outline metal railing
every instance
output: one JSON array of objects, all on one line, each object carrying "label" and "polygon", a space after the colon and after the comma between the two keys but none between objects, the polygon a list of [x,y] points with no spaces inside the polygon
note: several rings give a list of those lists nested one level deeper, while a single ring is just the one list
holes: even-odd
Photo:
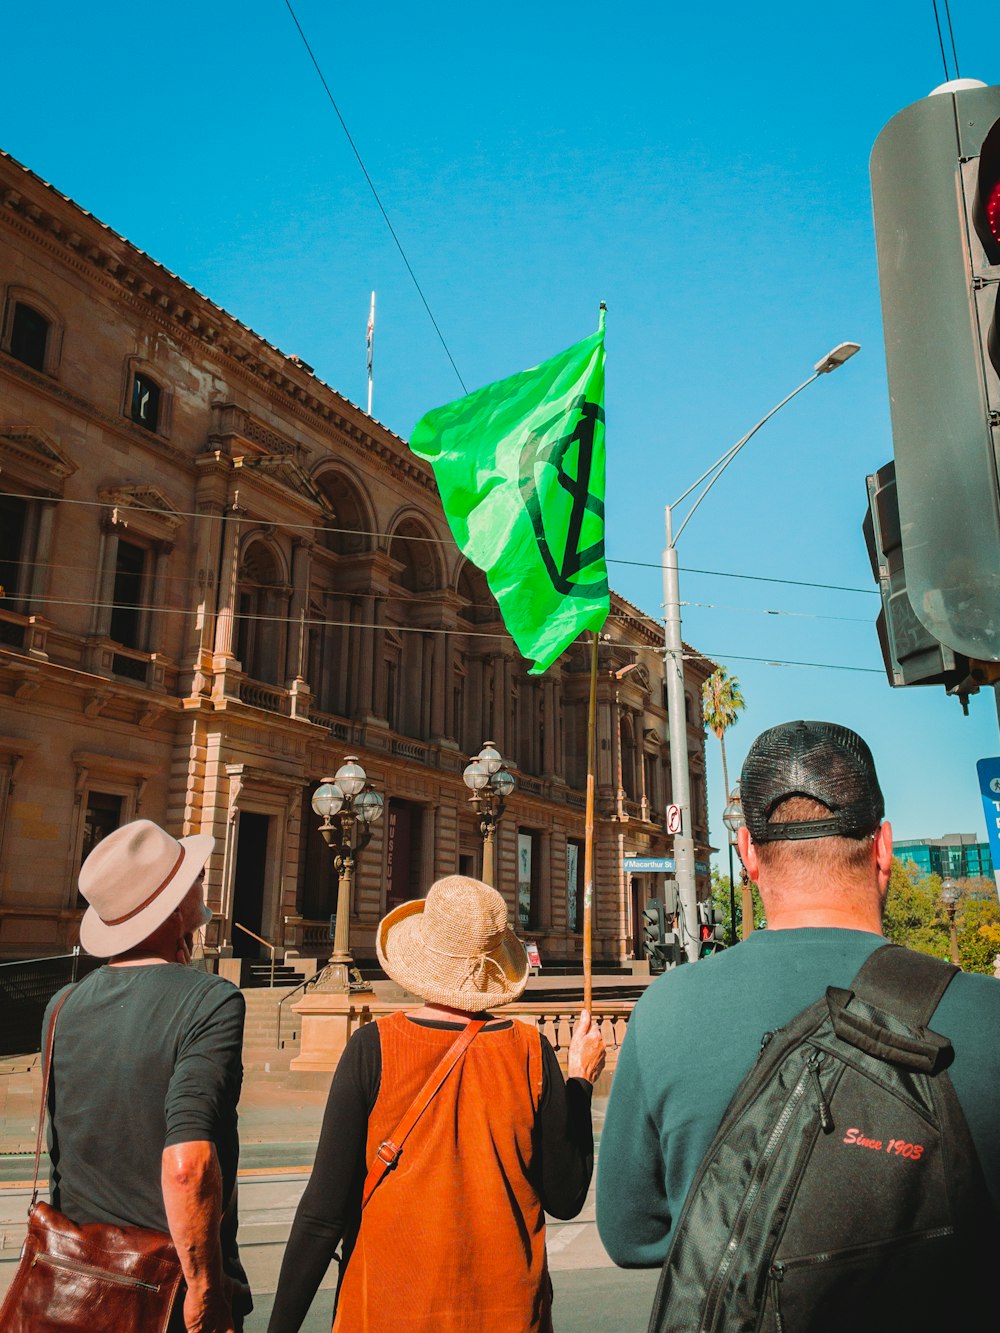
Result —
[{"label": "metal railing", "polygon": [[0,1026],[0,1055],[22,1055],[40,1051],[43,1014],[51,998],[64,986],[74,982],[103,965],[104,960],[82,954],[78,945],[70,954],[4,963],[0,963],[0,1012],[4,1018]]},{"label": "metal railing", "polygon": [[240,923],[233,921],[234,928],[240,930],[270,950],[270,980],[269,984],[272,989],[274,985],[275,960],[276,946]]}]

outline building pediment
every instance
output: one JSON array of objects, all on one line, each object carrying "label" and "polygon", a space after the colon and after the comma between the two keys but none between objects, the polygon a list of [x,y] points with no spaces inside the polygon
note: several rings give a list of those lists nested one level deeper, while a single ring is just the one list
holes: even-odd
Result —
[{"label": "building pediment", "polygon": [[133,528],[140,534],[154,540],[171,541],[184,520],[184,516],[177,511],[163,492],[152,486],[131,486],[103,487],[98,490],[98,499],[112,510],[111,519],[114,524],[127,528]]},{"label": "building pediment", "polygon": [[7,491],[13,488],[10,483],[15,482],[33,492],[50,495],[63,495],[65,480],[77,470],[77,466],[44,431],[31,427],[10,427],[0,431],[0,467]]}]

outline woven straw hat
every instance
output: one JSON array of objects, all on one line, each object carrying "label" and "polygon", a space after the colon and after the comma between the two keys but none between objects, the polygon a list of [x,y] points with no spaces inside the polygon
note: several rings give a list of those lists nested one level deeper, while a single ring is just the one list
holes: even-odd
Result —
[{"label": "woven straw hat", "polygon": [[100,841],[84,862],[79,875],[79,891],[90,904],[80,924],[80,944],[89,953],[98,957],[112,957],[135,947],[153,933],[182,902],[207,861],[216,840],[210,835],[196,835],[177,840],[150,820],[137,820],[122,826]]},{"label": "woven straw hat", "polygon": [[406,990],[429,1001],[474,1013],[512,1002],[522,994],[527,983],[529,966],[525,949],[507,923],[507,907],[502,895],[478,880],[454,874],[434,882],[425,899],[406,902],[382,919],[376,937],[377,956],[386,973]]}]

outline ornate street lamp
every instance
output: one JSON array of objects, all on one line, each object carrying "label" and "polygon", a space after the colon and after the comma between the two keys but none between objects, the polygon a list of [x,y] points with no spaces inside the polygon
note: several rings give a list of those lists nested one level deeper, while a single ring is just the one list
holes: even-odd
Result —
[{"label": "ornate street lamp", "polygon": [[[723,815],[723,820],[728,832],[730,899],[730,946],[737,942],[736,933],[736,917],[733,850],[736,843],[738,830],[746,823],[743,815],[739,781],[730,793]],[[746,908],[745,900],[748,893],[748,885],[744,879],[744,912]],[[751,902],[751,926],[752,924],[752,894],[750,894]]]},{"label": "ornate street lamp", "polygon": [[515,779],[505,766],[505,761],[492,741],[487,741],[479,753],[464,769],[463,780],[472,792],[470,802],[480,819],[480,827],[483,840],[483,881],[492,887],[495,880],[495,859],[494,844],[496,827],[504,811],[506,800],[515,786]]},{"label": "ornate street lamp", "polygon": [[334,854],[334,863],[338,876],[337,910],[333,953],[317,984],[319,990],[349,993],[352,988],[351,973],[356,974],[355,990],[370,989],[356,973],[350,949],[350,915],[353,877],[358,854],[366,847],[372,836],[372,824],[382,816],[383,797],[370,786],[365,772],[355,756],[348,756],[333,778],[324,778],[312,799],[312,808],[321,819],[320,833]]},{"label": "ornate street lamp", "polygon": [[952,963],[957,966],[959,962],[956,926],[956,911],[960,893],[959,887],[955,880],[947,876],[942,882],[941,896],[949,917],[950,927],[950,954]]}]

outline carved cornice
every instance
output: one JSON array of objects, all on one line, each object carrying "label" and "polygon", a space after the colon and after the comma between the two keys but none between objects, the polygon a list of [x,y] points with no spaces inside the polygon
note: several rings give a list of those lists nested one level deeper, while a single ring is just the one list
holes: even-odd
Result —
[{"label": "carved cornice", "polygon": [[98,500],[120,512],[116,514],[116,521],[126,528],[132,524],[141,532],[156,539],[169,540],[183,523],[184,519],[160,490],[151,486],[116,486],[98,488]]},{"label": "carved cornice", "polygon": [[62,496],[65,480],[78,469],[46,433],[36,428],[14,426],[0,431],[0,469],[8,484],[14,480],[21,481],[40,493],[55,496]]}]

